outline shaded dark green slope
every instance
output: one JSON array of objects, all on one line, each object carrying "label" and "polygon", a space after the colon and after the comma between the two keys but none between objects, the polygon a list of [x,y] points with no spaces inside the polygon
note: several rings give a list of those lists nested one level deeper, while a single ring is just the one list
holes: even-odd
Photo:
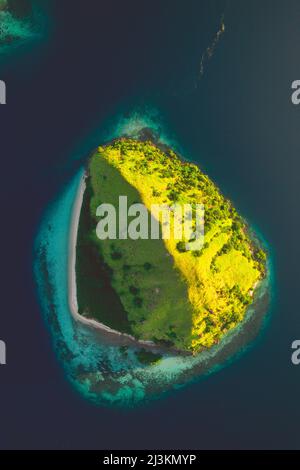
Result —
[{"label": "shaded dark green slope", "polygon": [[77,295],[79,313],[88,318],[93,318],[118,331],[126,333],[132,333],[125,311],[118,296],[111,285],[112,270],[105,263],[100,253],[99,248],[91,235],[95,227],[95,223],[90,216],[90,204],[92,192],[90,178],[86,180],[87,186],[83,199],[83,203],[79,223],[77,243],[76,265]]}]

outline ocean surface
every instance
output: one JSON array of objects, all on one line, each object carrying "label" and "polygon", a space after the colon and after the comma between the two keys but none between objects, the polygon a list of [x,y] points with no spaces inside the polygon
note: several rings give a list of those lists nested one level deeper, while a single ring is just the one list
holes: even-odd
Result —
[{"label": "ocean surface", "polygon": [[[66,2],[45,2],[48,32],[25,48],[20,47],[0,61],[0,78],[6,81],[8,89],[8,105],[0,107],[2,172],[1,197],[3,220],[1,235],[2,314],[0,318],[0,338],[6,341],[8,349],[8,365],[0,370],[1,404],[0,448],[299,448],[299,368],[291,364],[291,342],[300,337],[300,321],[297,290],[299,258],[297,203],[299,194],[299,147],[297,110],[290,102],[290,83],[300,77],[295,45],[300,38],[297,20],[300,13],[298,2],[264,1],[177,1],[153,2],[147,7],[139,2],[89,2],[88,7],[75,0],[69,8]],[[63,366],[77,360],[91,364],[102,353],[89,336],[93,333],[82,329],[75,342],[72,322],[68,314],[60,317],[65,343],[77,344],[77,358],[66,349],[63,363],[55,353],[61,338],[51,334],[40,300],[34,274],[37,241],[54,244],[47,253],[52,253],[57,285],[56,302],[64,303],[67,240],[66,223],[82,167],[91,149],[118,132],[118,127],[133,129],[148,122],[155,127],[176,150],[197,163],[218,185],[267,242],[272,266],[272,302],[266,323],[252,347],[217,372],[155,400],[129,409],[102,406],[86,399],[72,384],[70,371]],[[226,29],[224,34],[216,36],[223,17]],[[144,393],[137,385],[135,394]],[[209,46],[213,54],[204,53]]]}]

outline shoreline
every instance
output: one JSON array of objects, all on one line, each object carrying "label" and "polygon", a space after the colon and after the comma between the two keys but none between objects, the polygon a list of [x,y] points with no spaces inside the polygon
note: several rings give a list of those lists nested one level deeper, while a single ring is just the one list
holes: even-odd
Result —
[{"label": "shoreline", "polygon": [[[76,276],[76,259],[77,237],[81,210],[84,194],[86,187],[85,181],[86,173],[84,172],[79,185],[72,211],[70,228],[69,245],[69,251],[68,255],[69,259],[68,266],[68,302],[71,314],[75,321],[80,322],[85,325],[119,339],[129,343],[130,344],[156,351],[161,351],[166,352],[166,350],[155,343],[150,341],[141,341],[128,334],[117,331],[96,320],[86,318],[78,313],[78,310]],[[120,344],[122,347],[124,344]]]}]

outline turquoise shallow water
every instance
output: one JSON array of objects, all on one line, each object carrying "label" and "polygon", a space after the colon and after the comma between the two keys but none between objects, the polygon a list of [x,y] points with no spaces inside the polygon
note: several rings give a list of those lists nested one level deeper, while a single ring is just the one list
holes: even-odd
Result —
[{"label": "turquoise shallow water", "polygon": [[29,17],[21,18],[15,17],[8,11],[0,11],[0,56],[8,57],[21,47],[28,46],[30,47],[41,40],[45,36],[49,26],[50,19],[46,14],[44,8],[46,4],[45,2],[41,2],[34,0],[32,3],[32,13]]},{"label": "turquoise shallow water", "polygon": [[[114,345],[103,339],[99,333],[73,320],[68,305],[68,255],[69,233],[73,204],[84,169],[81,169],[48,209],[41,223],[35,246],[35,272],[41,304],[47,325],[50,329],[52,335],[54,348],[68,379],[83,396],[97,404],[131,407],[163,394],[214,372],[224,365],[239,357],[262,328],[269,306],[269,293],[271,282],[271,269],[258,294],[255,308],[250,309],[243,324],[224,338],[221,344],[196,357],[185,357],[167,354],[156,364],[148,366],[141,365],[135,355],[136,348],[132,346],[125,353],[118,345]],[[109,138],[126,133],[133,136],[143,127],[151,127],[154,131],[159,132],[159,126],[150,119],[133,114],[131,118],[120,120],[118,125],[114,126],[114,131],[109,133]],[[161,141],[178,149],[178,145],[170,141],[161,133]]]}]

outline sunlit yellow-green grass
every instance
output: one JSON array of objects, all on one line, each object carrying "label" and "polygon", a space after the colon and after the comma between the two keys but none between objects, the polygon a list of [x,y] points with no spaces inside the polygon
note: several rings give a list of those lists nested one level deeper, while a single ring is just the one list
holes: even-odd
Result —
[{"label": "sunlit yellow-green grass", "polygon": [[[112,270],[112,284],[126,310],[134,335],[140,339],[171,342],[176,348],[196,353],[217,343],[223,336],[243,319],[247,308],[252,301],[255,288],[264,275],[266,255],[250,238],[245,224],[228,199],[224,197],[214,183],[194,164],[182,161],[173,151],[165,147],[160,148],[150,141],[143,142],[124,138],[99,148],[92,156],[89,165],[90,183],[93,194],[90,207],[90,215],[96,221],[96,208],[101,202],[112,203],[117,207],[119,195],[128,195],[128,203],[143,202],[150,213],[153,204],[162,204],[171,206],[175,203],[203,204],[205,211],[205,236],[203,249],[195,251],[185,251],[174,237],[164,240],[130,240],[98,241],[94,232],[90,237],[97,244],[105,262]],[[157,216],[152,209],[152,216]]]}]

